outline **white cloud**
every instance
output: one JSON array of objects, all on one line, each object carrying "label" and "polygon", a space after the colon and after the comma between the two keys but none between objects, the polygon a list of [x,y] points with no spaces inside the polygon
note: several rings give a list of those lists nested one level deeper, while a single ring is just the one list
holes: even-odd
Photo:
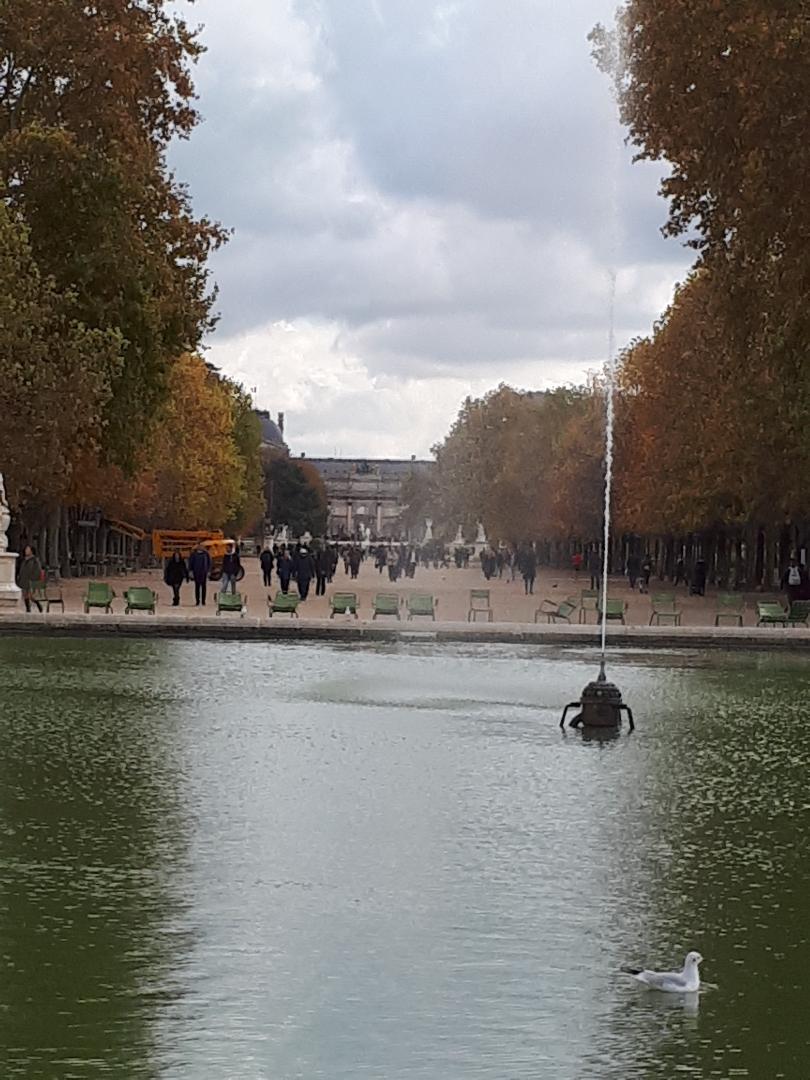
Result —
[{"label": "white cloud", "polygon": [[235,237],[214,261],[223,322],[210,344],[212,359],[257,391],[260,405],[287,412],[292,445],[307,452],[422,453],[447,429],[465,393],[479,393],[506,379],[534,387],[579,380],[605,360],[608,267],[616,221],[621,235],[618,309],[619,343],[648,330],[689,262],[688,254],[658,235],[667,207],[655,196],[661,167],[631,165],[627,149],[615,185],[610,171],[619,132],[606,82],[591,63],[585,34],[597,20],[611,21],[614,0],[516,0],[508,5],[473,4],[465,0],[298,0],[197,0],[208,51],[197,72],[205,125],[173,155],[180,175],[189,180],[197,207],[235,227]]}]

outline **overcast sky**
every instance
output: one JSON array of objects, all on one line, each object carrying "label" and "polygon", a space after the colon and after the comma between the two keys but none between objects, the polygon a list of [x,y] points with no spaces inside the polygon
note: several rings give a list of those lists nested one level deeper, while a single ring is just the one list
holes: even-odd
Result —
[{"label": "overcast sky", "polygon": [[607,359],[608,270],[618,268],[618,344],[648,331],[691,261],[681,245],[660,236],[667,205],[656,195],[662,166],[632,164],[615,116],[607,81],[593,66],[586,36],[596,21],[612,23],[612,0],[199,0],[188,18],[204,25],[205,54],[195,73],[204,123],[172,153],[173,166],[191,188],[196,211],[215,217],[234,230],[232,241],[213,260],[222,321],[209,342],[209,358],[252,390],[260,407],[286,412],[288,441],[294,453],[381,456],[425,455],[447,430],[466,394],[479,394],[503,381],[529,389],[581,381]]}]

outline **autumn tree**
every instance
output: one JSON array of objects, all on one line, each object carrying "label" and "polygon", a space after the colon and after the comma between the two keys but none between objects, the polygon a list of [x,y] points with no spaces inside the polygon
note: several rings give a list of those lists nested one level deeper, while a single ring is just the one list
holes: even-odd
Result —
[{"label": "autumn tree", "polygon": [[194,349],[212,321],[206,262],[209,251],[224,239],[220,227],[193,216],[187,192],[166,168],[166,150],[173,137],[188,137],[197,121],[190,69],[202,51],[195,35],[165,0],[99,0],[90,6],[57,0],[5,0],[0,3],[0,180],[7,205],[27,223],[35,263],[71,299],[71,317],[91,328],[120,332],[124,340],[124,362],[116,374],[104,433],[105,453],[132,469],[144,428],[158,413],[175,357]]},{"label": "autumn tree", "polygon": [[0,458],[12,507],[23,511],[33,502],[48,510],[67,495],[76,466],[83,455],[95,453],[103,434],[103,416],[120,363],[121,337],[114,331],[89,330],[70,317],[74,297],[59,291],[52,281],[42,276],[31,252],[27,230],[0,200]]}]

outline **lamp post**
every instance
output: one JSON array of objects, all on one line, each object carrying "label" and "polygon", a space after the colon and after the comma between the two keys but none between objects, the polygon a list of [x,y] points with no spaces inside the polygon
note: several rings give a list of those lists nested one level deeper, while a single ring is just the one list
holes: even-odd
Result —
[{"label": "lamp post", "polygon": [[6,499],[3,476],[0,472],[0,611],[16,609],[21,596],[21,590],[16,586],[15,574],[17,554],[8,550],[7,532],[11,519],[10,510]]}]

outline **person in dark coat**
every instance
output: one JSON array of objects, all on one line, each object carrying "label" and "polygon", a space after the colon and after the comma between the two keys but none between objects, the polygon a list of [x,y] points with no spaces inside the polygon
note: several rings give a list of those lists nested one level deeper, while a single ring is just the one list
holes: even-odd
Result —
[{"label": "person in dark coat", "polygon": [[232,594],[236,592],[236,585],[243,575],[243,571],[239,554],[236,552],[234,543],[230,542],[227,553],[223,556],[222,563],[222,574],[221,579],[220,592],[224,593],[230,591]]},{"label": "person in dark coat", "polygon": [[520,559],[520,568],[524,583],[525,594],[529,595],[533,594],[537,567],[537,560],[535,552],[531,545],[525,548],[521,554]]},{"label": "person in dark coat", "polygon": [[30,613],[32,601],[36,606],[39,612],[43,611],[34,591],[43,576],[42,565],[29,544],[24,549],[23,557],[20,563],[17,576],[17,583],[22,592],[26,612]]},{"label": "person in dark coat", "polygon": [[164,581],[172,590],[173,595],[172,606],[180,606],[180,589],[183,583],[189,580],[189,572],[185,561],[177,550],[175,551],[166,565],[164,573]]},{"label": "person in dark coat", "polygon": [[271,586],[271,576],[274,563],[274,557],[272,551],[266,546],[260,554],[260,566],[263,577],[263,585],[267,587]]},{"label": "person in dark coat", "polygon": [[362,559],[362,555],[360,549],[354,545],[349,549],[348,558],[348,565],[351,579],[357,579]]},{"label": "person in dark coat", "polygon": [[299,596],[302,601],[306,599],[308,595],[311,579],[316,575],[316,569],[315,560],[308,548],[304,547],[299,549],[296,564],[296,577]]},{"label": "person in dark coat", "polygon": [[782,589],[786,592],[788,603],[791,604],[801,599],[806,579],[805,571],[803,566],[799,566],[795,557],[790,557],[789,564],[781,578]]},{"label": "person in dark coat", "polygon": [[683,556],[679,556],[675,563],[673,584],[676,588],[681,583],[685,584],[687,579],[686,574],[685,561]]},{"label": "person in dark coat", "polygon": [[290,581],[292,577],[294,568],[293,561],[288,549],[285,546],[276,557],[276,570],[279,580],[280,587],[283,594],[287,594],[289,590]]},{"label": "person in dark coat", "polygon": [[326,583],[331,573],[332,561],[332,557],[330,552],[326,547],[322,547],[315,555],[316,596],[325,595],[326,589]]},{"label": "person in dark coat", "polygon": [[209,552],[199,543],[189,558],[188,565],[189,573],[193,579],[195,588],[195,606],[205,606],[206,601],[207,581],[211,570],[212,562]]},{"label": "person in dark coat", "polygon": [[636,554],[630,554],[627,559],[626,568],[630,589],[635,590],[641,567],[641,558]]},{"label": "person in dark coat", "polygon": [[705,596],[705,590],[707,574],[707,565],[705,559],[701,558],[696,562],[694,567],[690,592],[693,595]]}]

